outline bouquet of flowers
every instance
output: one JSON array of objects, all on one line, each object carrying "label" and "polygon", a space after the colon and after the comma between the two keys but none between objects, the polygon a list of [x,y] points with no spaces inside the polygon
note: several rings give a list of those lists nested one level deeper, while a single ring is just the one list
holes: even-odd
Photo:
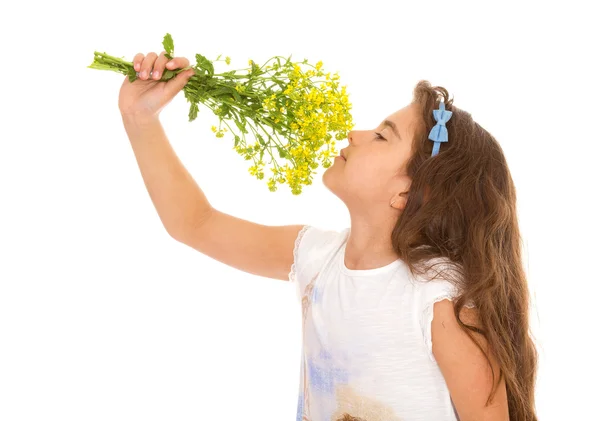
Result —
[{"label": "bouquet of flowers", "polygon": [[[339,74],[324,73],[321,60],[313,66],[305,59],[301,62],[293,62],[290,57],[275,56],[260,66],[250,59],[248,68],[215,73],[214,63],[220,61],[230,64],[230,58],[221,59],[221,54],[213,62],[200,54],[196,54],[195,73],[183,89],[185,97],[190,104],[189,121],[193,121],[198,115],[200,102],[220,118],[218,125],[211,128],[218,138],[223,138],[228,130],[233,136],[233,149],[247,160],[253,160],[253,165],[249,167],[249,173],[261,181],[264,177],[265,155],[269,155],[272,174],[268,179],[267,185],[270,191],[277,191],[277,184],[288,183],[293,195],[300,195],[303,186],[312,184],[312,177],[320,162],[324,168],[331,167],[331,158],[336,157],[335,140],[344,140],[353,126],[346,86],[339,87]],[[132,83],[138,76],[130,61],[95,51],[93,63],[88,68],[115,71],[128,76]],[[162,42],[167,59],[173,59],[174,45],[171,35],[167,33]],[[160,80],[167,81],[186,69],[170,70],[166,69]],[[281,158],[283,163],[278,162],[277,157]]]}]

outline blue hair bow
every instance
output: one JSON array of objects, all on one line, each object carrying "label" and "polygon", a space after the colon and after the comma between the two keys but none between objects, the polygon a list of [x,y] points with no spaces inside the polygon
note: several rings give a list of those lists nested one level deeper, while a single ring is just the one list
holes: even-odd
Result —
[{"label": "blue hair bow", "polygon": [[452,111],[446,111],[444,102],[440,102],[439,109],[433,111],[434,118],[437,123],[431,130],[428,138],[434,142],[433,152],[431,156],[437,155],[439,151],[440,143],[448,141],[448,133],[447,129],[445,125],[450,119],[452,115]]}]

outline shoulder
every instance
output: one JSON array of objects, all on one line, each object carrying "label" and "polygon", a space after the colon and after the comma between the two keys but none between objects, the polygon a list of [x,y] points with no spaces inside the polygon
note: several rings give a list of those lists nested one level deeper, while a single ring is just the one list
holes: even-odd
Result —
[{"label": "shoulder", "polygon": [[[454,300],[460,295],[459,278],[455,277],[451,280],[429,274],[426,276],[418,276],[413,279],[416,314],[422,331],[423,339],[429,359],[432,361],[436,361],[432,347],[432,324],[434,320],[438,322],[449,315],[455,316],[453,311]],[[466,317],[472,316],[476,312],[474,303],[468,302],[462,309]]]},{"label": "shoulder", "polygon": [[296,239],[294,249],[294,260],[297,264],[307,264],[314,261],[322,260],[329,252],[333,250],[343,242],[345,238],[347,229],[339,231],[331,229],[327,229],[311,225],[305,225],[299,232]]},{"label": "shoulder", "polygon": [[314,249],[325,248],[331,244],[343,239],[348,230],[349,229],[340,230],[328,229],[312,225],[305,225],[300,231],[298,235],[297,244],[300,247]]},{"label": "shoulder", "polygon": [[[454,308],[454,302],[449,299],[443,299],[434,303],[431,324],[431,334],[432,346],[431,350],[436,362],[440,365],[448,364],[457,359],[470,358],[476,358],[480,352],[469,336],[461,327],[458,319],[464,324],[482,329],[477,308],[462,307],[459,312],[457,320]],[[483,347],[485,344],[481,335],[473,332],[474,339]]]},{"label": "shoulder", "polygon": [[348,229],[339,230],[327,229],[321,227],[310,225],[305,225],[299,232],[295,241],[293,256],[293,263],[289,276],[290,282],[297,282],[299,289],[310,282],[319,272],[323,266],[334,252],[343,244],[347,237]]},{"label": "shoulder", "polygon": [[[458,331],[457,328],[462,330],[456,317],[454,309],[454,300],[444,298],[437,301],[433,304],[432,336],[434,336],[443,329],[443,333],[446,334],[450,332],[457,335]],[[471,307],[463,306],[459,312],[460,321],[465,324],[481,328],[478,311],[477,307]]]},{"label": "shoulder", "polygon": [[[433,304],[445,299],[452,300],[459,296],[461,291],[462,278],[460,268],[446,258],[432,258],[427,264],[425,273],[415,275],[410,277],[412,281],[417,299],[424,311],[429,307],[433,310]],[[468,303],[468,307],[473,307],[473,303]]]}]

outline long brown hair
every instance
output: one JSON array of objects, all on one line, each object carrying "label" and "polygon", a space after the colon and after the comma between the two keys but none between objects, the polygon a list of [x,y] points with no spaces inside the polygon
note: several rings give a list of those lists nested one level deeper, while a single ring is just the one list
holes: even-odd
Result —
[{"label": "long brown hair", "polygon": [[[494,137],[473,120],[469,113],[454,106],[446,89],[422,80],[415,86],[412,103],[418,106],[421,122],[414,128],[413,153],[407,164],[407,171],[412,180],[405,207],[392,232],[393,247],[414,275],[427,273],[432,266],[429,262],[444,258],[459,275],[454,281],[458,283],[460,293],[454,301],[454,311],[461,327],[486,355],[480,344],[476,341],[474,333],[484,336],[499,365],[500,373],[494,373],[489,359],[495,381],[486,404],[489,404],[503,377],[506,383],[510,420],[536,421],[534,394],[538,355],[529,331],[529,293],[522,261],[521,238],[517,219],[516,190],[503,151]],[[436,124],[432,110],[438,109],[441,98],[453,117],[446,123],[449,141],[441,143],[439,153],[432,157],[433,142],[428,139],[429,130]],[[465,324],[459,319],[460,309],[470,300],[476,305],[479,317],[478,327]]]}]

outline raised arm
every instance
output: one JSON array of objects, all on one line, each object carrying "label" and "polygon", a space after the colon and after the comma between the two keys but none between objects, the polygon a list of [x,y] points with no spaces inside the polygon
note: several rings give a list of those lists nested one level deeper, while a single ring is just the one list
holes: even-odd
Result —
[{"label": "raised arm", "polygon": [[124,117],[123,121],[147,190],[165,228],[171,237],[218,261],[246,272],[265,277],[287,280],[293,261],[293,251],[296,238],[303,225],[268,226],[255,223],[229,215],[213,208],[203,192],[176,155],[158,119],[140,120]]},{"label": "raised arm", "polygon": [[173,237],[179,241],[218,261],[246,272],[260,276],[276,279],[287,280],[293,261],[293,251],[296,238],[303,225],[269,226],[247,221],[217,210],[213,209],[202,218],[197,218],[197,224],[189,226]]},{"label": "raised arm", "polygon": [[[119,106],[124,124],[147,190],[166,231],[175,239],[225,264],[256,275],[278,279],[287,280],[293,261],[293,250],[296,238],[303,225],[269,226],[254,223],[228,215],[213,208],[198,185],[177,157],[164,131],[159,119],[160,112],[186,84],[192,73],[184,70],[168,82],[159,81],[165,69],[185,69],[189,64],[189,59],[178,57],[169,62],[164,52],[135,55],[133,62],[135,70],[140,72],[140,77],[132,83],[125,77],[119,97]],[[148,77],[152,71],[153,78]]]}]

